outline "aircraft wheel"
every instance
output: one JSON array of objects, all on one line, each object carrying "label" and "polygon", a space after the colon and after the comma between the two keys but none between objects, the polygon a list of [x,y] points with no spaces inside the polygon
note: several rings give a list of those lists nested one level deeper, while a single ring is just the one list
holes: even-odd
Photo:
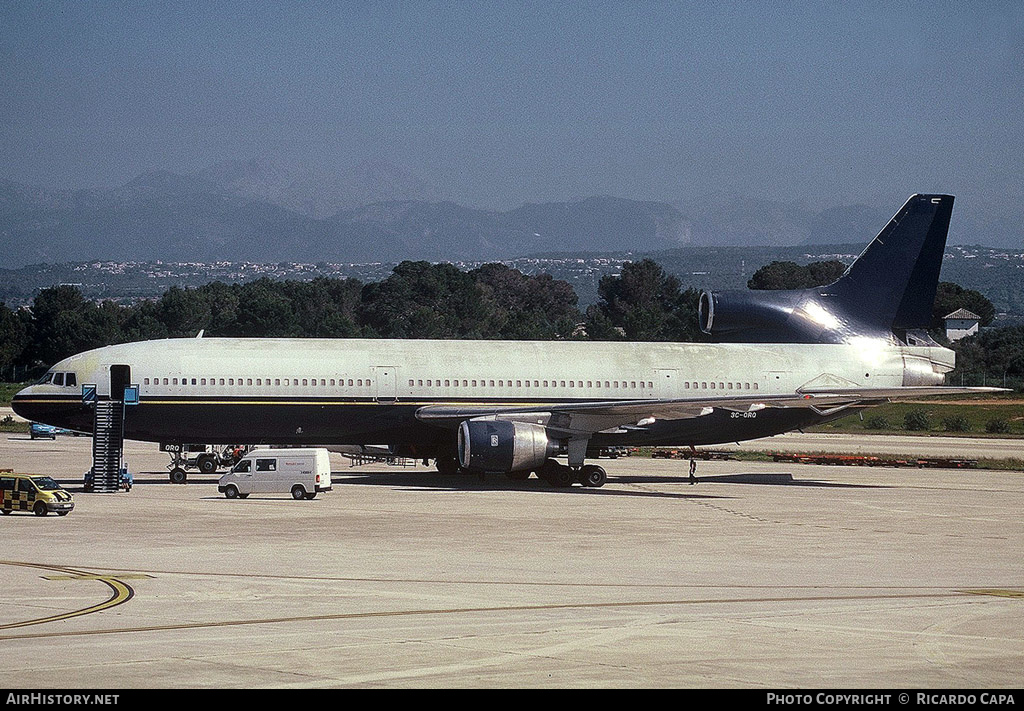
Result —
[{"label": "aircraft wheel", "polygon": [[197,465],[201,473],[209,475],[215,473],[217,470],[217,465],[216,458],[212,455],[203,455],[198,458]]},{"label": "aircraft wheel", "polygon": [[607,480],[607,476],[606,471],[602,467],[595,465],[588,465],[581,468],[580,481],[583,486],[598,488],[604,485]]},{"label": "aircraft wheel", "polygon": [[442,474],[456,474],[461,472],[461,468],[458,459],[455,457],[438,457],[435,461],[435,466],[438,472]]},{"label": "aircraft wheel", "polygon": [[181,467],[176,467],[170,471],[169,478],[170,483],[177,484],[185,484],[187,480],[187,474]]},{"label": "aircraft wheel", "polygon": [[574,478],[572,470],[568,467],[549,459],[542,470],[542,478],[551,485],[558,488],[563,488],[571,486]]}]

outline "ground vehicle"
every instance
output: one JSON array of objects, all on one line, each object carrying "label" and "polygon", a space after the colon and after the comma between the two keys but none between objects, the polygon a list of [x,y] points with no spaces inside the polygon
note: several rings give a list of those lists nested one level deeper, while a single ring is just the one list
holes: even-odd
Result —
[{"label": "ground vehicle", "polygon": [[57,435],[72,435],[76,437],[82,433],[37,422],[32,422],[30,425],[30,438],[33,439],[47,437],[55,440]]},{"label": "ground vehicle", "polygon": [[41,423],[33,422],[30,425],[30,439],[47,438],[56,439],[57,429],[53,426]]},{"label": "ground vehicle", "polygon": [[252,493],[290,493],[294,499],[313,499],[319,492],[332,490],[330,465],[328,451],[323,448],[296,448],[292,449],[257,449],[249,452],[229,472],[220,478],[217,490],[229,498],[245,498]]},{"label": "ground vehicle", "polygon": [[[119,487],[125,491],[130,491],[134,483],[134,477],[125,467],[120,470],[121,479]],[[94,473],[91,468],[84,476],[83,485],[83,491],[88,493],[93,491],[94,487]]]},{"label": "ground vehicle", "polygon": [[31,511],[38,516],[44,516],[53,511],[62,517],[74,509],[73,496],[48,476],[4,472],[0,474],[0,510],[5,516],[13,511]]},{"label": "ground vehicle", "polygon": [[160,447],[161,451],[168,452],[172,460],[168,466],[169,476],[170,483],[184,484],[187,480],[186,470],[190,468],[198,469],[202,474],[212,474],[222,467],[232,467],[250,447],[240,445],[230,445],[219,449],[215,447],[199,444],[187,444],[161,443]]}]

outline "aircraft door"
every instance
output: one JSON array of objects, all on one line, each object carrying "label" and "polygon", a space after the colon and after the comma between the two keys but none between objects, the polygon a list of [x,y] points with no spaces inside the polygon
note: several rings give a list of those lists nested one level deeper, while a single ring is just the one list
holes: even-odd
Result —
[{"label": "aircraft door", "polygon": [[788,389],[793,388],[792,380],[790,371],[769,371],[766,378],[767,382],[765,389],[767,392],[776,393],[788,392]]},{"label": "aircraft door", "polygon": [[396,373],[397,369],[393,366],[375,366],[375,396],[378,402],[394,402],[397,398],[397,377]]},{"label": "aircraft door", "polygon": [[676,397],[681,382],[676,369],[656,369],[656,392],[659,397],[665,398]]},{"label": "aircraft door", "polygon": [[125,388],[130,386],[131,380],[131,373],[130,366],[126,365],[110,365],[110,400],[123,401]]}]

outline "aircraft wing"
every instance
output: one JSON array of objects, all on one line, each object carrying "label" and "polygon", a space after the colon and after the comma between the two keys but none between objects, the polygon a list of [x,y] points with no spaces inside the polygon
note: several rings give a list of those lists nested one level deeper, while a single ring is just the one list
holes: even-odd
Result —
[{"label": "aircraft wing", "polygon": [[450,429],[457,428],[462,421],[470,419],[490,419],[534,422],[569,435],[586,435],[620,427],[635,427],[647,419],[684,419],[706,415],[716,408],[739,412],[755,411],[767,408],[809,408],[821,414],[829,414],[851,406],[880,404],[892,400],[931,396],[1004,392],[1002,388],[976,387],[906,386],[890,388],[827,388],[801,389],[791,394],[777,395],[752,394],[670,399],[653,399],[552,403],[529,405],[428,405],[417,410],[416,418],[426,423]]}]

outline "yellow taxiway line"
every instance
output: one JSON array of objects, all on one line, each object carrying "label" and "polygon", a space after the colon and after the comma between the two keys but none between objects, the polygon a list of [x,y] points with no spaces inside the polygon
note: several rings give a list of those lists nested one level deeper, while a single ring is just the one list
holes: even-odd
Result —
[{"label": "yellow taxiway line", "polygon": [[125,603],[134,596],[134,590],[121,578],[152,577],[135,575],[106,575],[59,566],[13,561],[0,560],[0,565],[34,568],[57,572],[61,575],[42,577],[52,580],[83,580],[103,582],[111,591],[111,596],[105,601],[82,609],[50,616],[5,624],[0,624],[0,631],[64,620],[103,611]]}]

